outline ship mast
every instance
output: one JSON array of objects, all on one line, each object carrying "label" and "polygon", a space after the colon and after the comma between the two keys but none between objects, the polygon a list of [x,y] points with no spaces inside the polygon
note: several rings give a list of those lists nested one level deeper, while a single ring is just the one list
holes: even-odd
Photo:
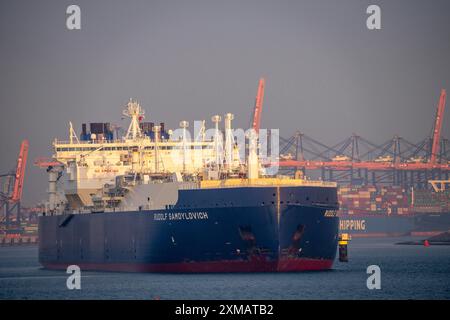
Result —
[{"label": "ship mast", "polygon": [[74,138],[78,144],[79,142],[79,141],[76,133],[74,129],[73,128],[72,122],[70,120],[69,123],[69,138],[70,144],[73,144]]},{"label": "ship mast", "polygon": [[124,110],[123,113],[126,116],[131,118],[131,121],[125,138],[128,139],[132,139],[134,140],[142,136],[141,129],[140,131],[139,123],[143,118],[145,113],[143,109],[142,109],[137,101],[132,101],[132,99],[131,98],[127,105],[127,109]]},{"label": "ship mast", "polygon": [[186,141],[186,134],[187,130],[186,129],[188,128],[189,124],[187,121],[181,121],[180,124],[181,129],[182,127],[183,133],[182,141],[183,155],[183,173],[186,174],[186,154],[187,150]]},{"label": "ship mast", "polygon": [[159,172],[159,155],[158,150],[159,134],[161,127],[157,125],[156,124],[153,128],[154,134],[154,143],[155,159],[155,163],[154,172],[157,173]]},{"label": "ship mast", "polygon": [[227,170],[229,173],[231,171],[233,163],[233,152],[234,138],[231,126],[231,123],[234,118],[234,115],[230,113],[225,114],[225,159]]},{"label": "ship mast", "polygon": [[221,120],[221,116],[217,115],[214,115],[211,120],[215,124],[214,135],[214,147],[215,165],[218,171],[220,170],[220,166],[222,162],[222,138],[221,133],[219,129],[219,124]]}]

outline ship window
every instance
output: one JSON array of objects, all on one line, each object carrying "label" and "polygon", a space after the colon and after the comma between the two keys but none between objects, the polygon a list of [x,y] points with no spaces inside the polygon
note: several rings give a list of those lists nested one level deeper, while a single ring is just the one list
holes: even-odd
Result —
[{"label": "ship window", "polygon": [[274,198],[276,195],[274,192],[273,194]]},{"label": "ship window", "polygon": [[309,201],[309,197],[307,195],[306,200],[307,201]]}]

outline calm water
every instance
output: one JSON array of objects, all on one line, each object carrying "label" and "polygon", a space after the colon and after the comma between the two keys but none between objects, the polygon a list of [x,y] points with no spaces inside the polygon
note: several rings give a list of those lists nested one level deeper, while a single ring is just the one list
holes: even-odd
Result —
[{"label": "calm water", "polygon": [[[82,272],[81,290],[66,290],[66,272],[42,270],[37,261],[37,247],[0,247],[0,299],[152,299],[156,297],[163,299],[450,299],[450,246],[402,246],[393,244],[406,239],[354,239],[349,246],[350,262],[345,264],[336,261],[333,271],[281,274],[147,274]],[[366,267],[373,264],[379,265],[381,269],[381,290],[368,290],[366,286]]]}]

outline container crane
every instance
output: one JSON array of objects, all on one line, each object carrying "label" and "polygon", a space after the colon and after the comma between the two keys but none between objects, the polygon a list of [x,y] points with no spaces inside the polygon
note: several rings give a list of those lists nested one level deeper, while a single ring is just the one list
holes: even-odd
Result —
[{"label": "container crane", "polygon": [[446,90],[442,89],[437,109],[434,128],[433,130],[432,143],[431,155],[429,160],[430,164],[436,164],[438,155],[439,154],[440,144],[441,132],[443,120],[444,110],[445,112]]},{"label": "container crane", "polygon": [[251,129],[248,133],[249,144],[248,145],[248,159],[247,163],[248,171],[247,175],[249,179],[254,179],[258,177],[259,166],[258,151],[258,140],[260,125],[262,109],[264,97],[264,93],[265,79],[260,77],[257,92],[253,113],[253,117]]},{"label": "container crane", "polygon": [[[27,161],[28,154],[29,144],[28,140],[23,140],[21,144],[20,150],[15,171],[0,176],[2,177],[6,177],[6,180],[4,184],[3,192],[1,192],[0,205],[1,208],[4,209],[6,228],[9,229],[10,220],[10,216],[15,208],[17,212],[16,221],[18,227],[20,227],[21,215],[21,210],[20,204],[23,191],[23,186]],[[11,191],[11,184],[12,186],[12,194]]]},{"label": "container crane", "polygon": [[22,194],[23,190],[23,186],[25,174],[26,164],[28,155],[29,143],[27,140],[23,140],[21,146],[19,156],[17,162],[16,172],[15,177],[15,182],[12,196],[11,201],[14,202],[20,201]]},{"label": "container crane", "polygon": [[258,86],[257,94],[256,96],[254,109],[253,116],[252,129],[254,129],[257,135],[259,133],[261,117],[262,109],[263,105],[264,95],[265,80],[264,78],[260,78]]},{"label": "container crane", "polygon": [[[301,146],[301,156],[293,159],[280,158],[280,161],[271,163],[265,166],[279,166],[292,171],[295,167],[304,170],[322,170],[322,179],[327,179],[325,174],[329,173],[329,180],[351,182],[355,175],[367,184],[371,179],[373,184],[383,182],[407,186],[416,186],[424,189],[428,184],[428,180],[447,180],[450,176],[450,159],[448,153],[448,140],[441,137],[446,98],[446,90],[442,89],[437,108],[432,135],[415,144],[397,136],[381,145],[377,145],[359,136],[353,136],[336,145],[329,147],[322,143],[308,137],[304,134],[300,135],[301,141],[294,136],[288,139],[282,139],[284,145],[281,149],[284,154],[291,152]],[[351,142],[363,142],[366,151],[359,155],[358,145]],[[305,158],[303,154],[304,150],[308,152],[310,158]],[[303,143],[308,143],[307,150]],[[342,155],[340,158],[335,155]]]}]

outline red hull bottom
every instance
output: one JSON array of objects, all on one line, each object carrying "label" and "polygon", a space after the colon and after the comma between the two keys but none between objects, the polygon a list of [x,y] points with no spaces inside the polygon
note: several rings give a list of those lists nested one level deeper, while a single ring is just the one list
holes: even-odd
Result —
[{"label": "red hull bottom", "polygon": [[[219,273],[242,272],[287,272],[310,271],[314,271],[331,269],[334,260],[310,259],[288,259],[276,261],[261,261],[257,260],[247,261],[226,261],[204,262],[189,262],[164,264],[128,263],[73,263],[79,266],[81,270],[102,271],[125,272],[149,272],[172,273]],[[43,262],[42,265],[47,269],[52,269],[65,270],[70,263],[47,263]]]}]

